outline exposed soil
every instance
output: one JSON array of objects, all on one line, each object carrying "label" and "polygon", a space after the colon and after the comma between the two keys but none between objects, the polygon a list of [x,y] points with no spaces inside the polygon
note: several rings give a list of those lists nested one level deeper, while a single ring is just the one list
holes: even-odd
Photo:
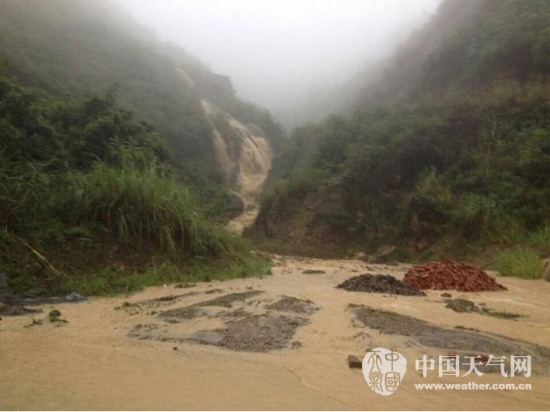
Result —
[{"label": "exposed soil", "polygon": [[386,275],[375,275],[365,274],[348,279],[336,287],[350,291],[363,292],[380,293],[384,293],[396,295],[413,296],[425,296],[425,293],[419,290],[414,288],[403,282],[398,280],[392,276]]}]

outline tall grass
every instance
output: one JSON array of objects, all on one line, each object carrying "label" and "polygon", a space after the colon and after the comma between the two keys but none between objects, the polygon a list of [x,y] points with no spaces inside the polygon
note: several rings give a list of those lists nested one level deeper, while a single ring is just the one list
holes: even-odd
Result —
[{"label": "tall grass", "polygon": [[69,172],[66,177],[66,189],[61,198],[62,211],[73,217],[77,224],[93,223],[100,222],[120,241],[129,242],[145,239],[154,243],[163,251],[174,254],[182,251],[194,254],[206,254],[219,251],[221,246],[212,231],[208,229],[200,213],[194,198],[188,189],[180,183],[164,168],[153,161],[140,163],[125,161],[121,166],[113,167],[99,161],[89,172]]},{"label": "tall grass", "polygon": [[530,249],[519,245],[518,247],[501,252],[497,257],[496,268],[502,276],[512,276],[531,279],[536,279],[540,277],[541,263],[540,259],[537,253]]},{"label": "tall grass", "polygon": [[550,245],[550,226],[543,226],[545,227],[540,227],[534,232],[530,234],[529,238],[529,242],[535,245],[544,246]]},{"label": "tall grass", "polygon": [[51,191],[51,178],[48,174],[44,173],[40,164],[36,163],[26,162],[16,163],[8,161],[0,150],[0,225],[10,229],[17,229],[28,228],[39,222],[43,222],[48,219],[48,198]]}]

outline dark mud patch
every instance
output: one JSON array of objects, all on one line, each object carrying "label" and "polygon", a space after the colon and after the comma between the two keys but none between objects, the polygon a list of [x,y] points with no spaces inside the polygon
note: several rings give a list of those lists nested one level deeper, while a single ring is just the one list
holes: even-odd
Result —
[{"label": "dark mud patch", "polygon": [[349,291],[377,293],[384,293],[396,295],[413,296],[425,296],[425,293],[410,286],[403,282],[398,280],[392,276],[386,275],[375,275],[365,274],[348,279],[336,287]]},{"label": "dark mud patch", "polygon": [[150,323],[152,324],[137,324],[128,332],[127,336],[131,338],[143,340],[161,340],[159,336],[155,333],[160,327],[160,325]]},{"label": "dark mud patch", "polygon": [[446,307],[458,313],[462,313],[477,312],[480,310],[475,303],[469,300],[457,298],[457,299],[445,299]]},{"label": "dark mud patch", "polygon": [[268,309],[285,312],[290,312],[300,314],[311,314],[318,310],[311,301],[307,300],[301,300],[295,297],[283,296],[283,298],[276,302],[265,307]]},{"label": "dark mud patch", "polygon": [[201,308],[193,305],[188,307],[172,309],[171,310],[163,311],[159,316],[162,318],[169,320],[188,320],[197,318],[201,317],[205,317],[209,315],[208,311]]},{"label": "dark mud patch", "polygon": [[174,285],[174,288],[183,289],[189,288],[196,287],[196,284],[191,284],[193,283],[184,282],[186,283],[181,283]]},{"label": "dark mud patch", "polygon": [[206,345],[210,345],[221,346],[221,342],[224,340],[225,329],[217,329],[213,330],[198,331],[192,334],[187,340],[192,342]]},{"label": "dark mud patch", "polygon": [[[164,323],[138,324],[128,333],[129,337],[139,339],[177,342],[182,343],[186,342],[217,346],[237,351],[264,352],[289,347],[297,328],[310,322],[306,316],[318,309],[311,302],[288,296],[284,296],[274,303],[270,299],[247,301],[251,298],[264,292],[255,290],[239,293],[235,293],[180,308],[175,308],[161,312],[156,318]],[[251,303],[255,303],[260,311],[253,314],[244,309]],[[187,325],[186,320],[199,319]],[[200,318],[206,320],[203,325]]]},{"label": "dark mud patch", "polygon": [[228,294],[214,299],[209,300],[195,304],[194,306],[207,307],[225,307],[230,308],[233,304],[238,302],[242,302],[254,296],[255,296],[265,292],[262,291],[253,290],[244,292]]},{"label": "dark mud patch", "polygon": [[302,272],[303,274],[314,275],[318,275],[325,274],[327,273],[323,270],[315,269],[307,269]]},{"label": "dark mud patch", "polygon": [[20,305],[8,305],[0,302],[0,315],[5,316],[21,316],[25,315],[41,313],[43,311],[40,309],[30,309]]},{"label": "dark mud patch", "polygon": [[229,349],[238,351],[261,352],[265,352],[277,349],[282,349],[288,346],[294,335],[298,327],[309,323],[308,319],[304,317],[292,317],[281,315],[266,314],[268,315],[254,315],[227,323],[227,328],[224,332],[224,336],[218,345]]},{"label": "dark mud patch", "polygon": [[125,310],[128,314],[133,315],[139,314],[146,310],[153,310],[164,306],[168,306],[173,304],[177,302],[186,297],[194,296],[200,294],[199,292],[189,292],[184,294],[174,295],[169,295],[151,299],[135,302],[123,302],[121,306],[115,307],[115,310]]},{"label": "dark mud patch", "polygon": [[306,317],[274,314],[252,315],[248,314],[244,318],[229,320],[223,328],[208,329],[191,332],[175,331],[170,324],[137,324],[127,335],[132,338],[144,340],[153,340],[165,342],[194,343],[217,346],[236,351],[263,352],[289,347],[297,328],[310,322]]},{"label": "dark mud patch", "polygon": [[250,315],[251,314],[243,309],[239,308],[239,309],[224,311],[219,312],[213,316],[215,317],[224,319],[228,319],[243,318]]},{"label": "dark mud patch", "polygon": [[498,356],[531,355],[533,360],[533,371],[539,374],[550,374],[550,348],[543,347],[535,344],[498,335],[465,329],[447,329],[412,317],[391,312],[376,310],[363,306],[353,305],[349,307],[355,314],[357,319],[363,326],[380,331],[381,334],[405,336],[419,345],[431,347],[477,354],[483,353]]},{"label": "dark mud patch", "polygon": [[504,311],[495,311],[492,309],[484,307],[480,307],[473,302],[465,299],[458,298],[456,299],[445,299],[446,307],[458,313],[476,313],[503,319],[513,319],[513,320],[526,316],[517,313],[513,313]]},{"label": "dark mud patch", "polygon": [[211,289],[207,291],[206,290],[205,294],[212,294],[219,293],[223,293],[223,289]]},{"label": "dark mud patch", "polygon": [[148,305],[153,305],[157,303],[161,303],[172,302],[177,301],[183,298],[197,295],[200,293],[193,291],[195,292],[190,292],[182,294],[176,295],[169,295],[137,302],[137,304]]},{"label": "dark mud patch", "polygon": [[242,309],[233,311],[227,311],[216,313],[205,308],[212,307],[231,308],[235,303],[244,302],[248,299],[264,292],[260,291],[248,291],[246,292],[228,294],[217,298],[199,302],[189,306],[163,311],[158,315],[160,318],[168,321],[174,323],[180,320],[188,320],[203,317],[228,317],[235,317],[246,316],[247,312],[243,311]]}]

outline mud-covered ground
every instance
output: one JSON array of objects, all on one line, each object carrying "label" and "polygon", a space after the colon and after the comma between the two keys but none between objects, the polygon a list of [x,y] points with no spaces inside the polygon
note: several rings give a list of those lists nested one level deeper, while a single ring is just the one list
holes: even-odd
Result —
[{"label": "mud-covered ground", "polygon": [[[550,399],[547,389],[550,385],[550,283],[510,278],[498,278],[509,290],[478,293],[427,291],[425,296],[397,296],[407,265],[392,266],[367,264],[360,261],[320,260],[274,256],[273,276],[203,283],[184,290],[181,285],[152,288],[137,294],[112,298],[91,298],[79,303],[50,303],[26,308],[42,312],[27,312],[20,316],[0,316],[0,409],[452,409],[498,410],[505,409],[547,409]],[[487,383],[511,383],[511,377],[503,378],[496,368],[479,368],[484,376],[438,377],[436,371],[424,379],[415,368],[415,360],[426,354],[431,359],[450,354],[478,357],[524,355],[532,356],[532,377],[513,377],[515,383],[531,383],[531,391],[418,391],[414,384],[466,382]],[[391,348],[403,354],[409,362],[407,375],[394,395],[384,398],[369,389],[360,370],[349,368],[347,360],[350,354],[362,358],[368,350],[377,347]],[[448,303],[457,299],[465,301],[476,310],[450,310]],[[350,281],[352,291],[336,287],[361,274],[385,275]],[[520,317],[504,318],[487,316],[487,312],[516,314]],[[381,294],[372,290],[372,285],[385,288]],[[59,310],[59,316],[49,316],[53,310]]]},{"label": "mud-covered ground", "polygon": [[[138,324],[128,333],[131,338],[149,339],[179,343],[198,343],[218,346],[238,351],[264,352],[276,349],[282,349],[288,346],[298,327],[309,323],[308,315],[317,310],[310,302],[287,296],[272,298],[266,297],[263,291],[252,290],[239,293],[231,293],[185,306],[154,313],[155,321],[147,324]],[[187,322],[204,320],[204,330],[185,326]],[[294,342],[294,346],[299,346],[299,342]],[[177,303],[175,298],[172,302]]]}]

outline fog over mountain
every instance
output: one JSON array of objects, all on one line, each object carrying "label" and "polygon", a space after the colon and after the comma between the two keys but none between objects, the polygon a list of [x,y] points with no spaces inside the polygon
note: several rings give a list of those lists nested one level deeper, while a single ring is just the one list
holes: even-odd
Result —
[{"label": "fog over mountain", "polygon": [[230,76],[237,92],[241,97],[266,107],[288,127],[296,123],[296,112],[304,105],[313,90],[343,83],[369,63],[388,56],[400,42],[434,12],[441,0],[348,0],[344,1],[324,0],[209,0],[205,1],[187,0],[117,0],[141,23],[152,29],[163,39],[176,43],[209,64],[213,71]]}]

